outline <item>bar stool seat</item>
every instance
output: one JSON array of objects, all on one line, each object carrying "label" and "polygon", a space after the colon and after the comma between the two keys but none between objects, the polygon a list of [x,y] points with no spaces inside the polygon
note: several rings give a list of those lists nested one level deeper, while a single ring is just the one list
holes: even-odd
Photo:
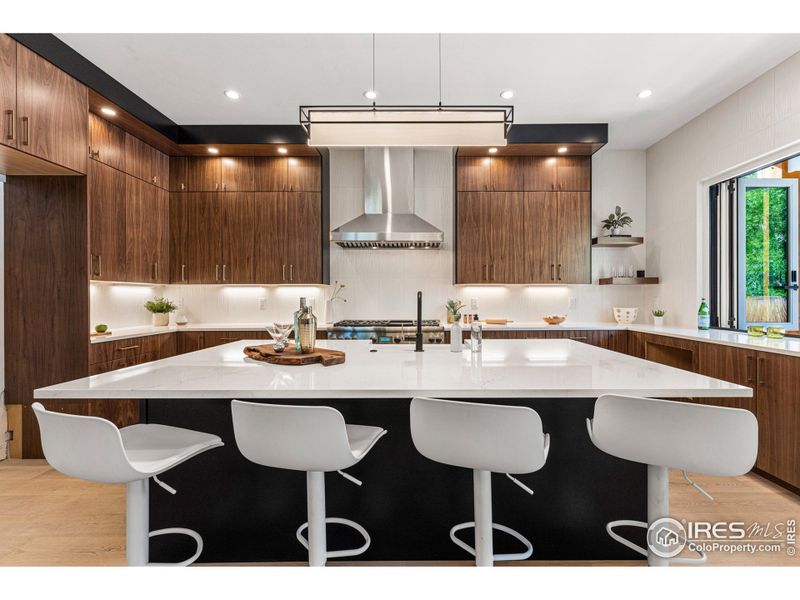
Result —
[{"label": "bar stool seat", "polygon": [[[713,497],[689,478],[688,471],[717,476],[735,476],[747,473],[755,464],[758,448],[758,424],[755,416],[747,410],[656,399],[606,394],[596,400],[593,419],[587,419],[587,429],[591,440],[597,448],[612,456],[647,465],[647,521],[619,520],[606,523],[606,531],[612,539],[646,557],[650,566],[667,566],[671,563],[698,564],[706,562],[707,555],[698,549],[699,558],[677,558],[686,540],[679,523],[669,518],[669,468],[680,469],[688,483],[713,502]],[[622,537],[614,528],[624,526],[648,529],[649,548],[644,548]],[[661,548],[658,531],[670,543]]]},{"label": "bar stool seat", "polygon": [[[308,551],[310,566],[324,566],[328,558],[347,557],[363,554],[372,542],[366,530],[356,522],[338,517],[326,517],[324,474],[335,470],[344,478],[360,486],[362,482],[342,470],[356,464],[366,456],[380,438],[387,433],[384,429],[372,426],[346,424],[341,413],[331,407],[278,405],[233,400],[231,405],[234,433],[237,445],[243,456],[252,462],[264,466],[306,472],[308,521],[299,526],[296,532],[297,539]],[[328,551],[326,525],[333,523],[347,526],[357,531],[365,541],[359,548]],[[308,536],[303,535],[308,528]]]},{"label": "bar stool seat", "polygon": [[[505,473],[510,480],[532,496],[533,491],[510,474],[534,473],[544,467],[549,451],[549,434],[543,433],[540,416],[532,408],[444,400],[432,398],[414,398],[411,403],[410,414],[412,440],[418,451],[424,456],[439,463],[473,470],[474,521],[454,525],[450,531],[451,541],[474,556],[477,566],[492,566],[495,560],[521,560],[529,558],[533,552],[533,546],[529,540],[511,528],[492,522],[492,503],[491,476],[493,472]],[[516,553],[495,555],[493,551],[493,529],[508,534],[523,544],[526,550]],[[458,531],[475,527],[475,548],[455,536]]]},{"label": "bar stool seat", "polygon": [[97,417],[65,414],[48,411],[38,401],[32,407],[39,423],[45,457],[53,468],[69,476],[100,483],[126,483],[126,561],[129,566],[156,565],[149,562],[149,538],[167,534],[182,534],[193,538],[197,547],[194,555],[174,566],[187,566],[199,558],[203,547],[202,537],[192,529],[172,527],[149,532],[149,482],[150,478],[171,494],[175,494],[176,490],[158,479],[159,475],[208,450],[224,445],[219,436],[170,426],[155,424],[137,424],[120,429],[108,420]]}]

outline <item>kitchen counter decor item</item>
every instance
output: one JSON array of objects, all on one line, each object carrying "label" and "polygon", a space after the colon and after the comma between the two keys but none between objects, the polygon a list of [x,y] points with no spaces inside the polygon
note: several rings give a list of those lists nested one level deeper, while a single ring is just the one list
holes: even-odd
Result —
[{"label": "kitchen counter decor item", "polygon": [[324,367],[345,363],[345,352],[320,348],[304,353],[290,346],[281,352],[276,351],[273,344],[264,345],[248,346],[244,348],[244,354],[255,360],[272,364],[290,366],[299,366],[319,363]]},{"label": "kitchen counter decor item", "polygon": [[764,337],[767,333],[767,327],[760,325],[752,325],[747,327],[747,335],[750,337]]},{"label": "kitchen counter decor item", "polygon": [[566,320],[566,315],[549,315],[541,318],[549,325],[558,325],[562,323]]},{"label": "kitchen counter decor item", "polygon": [[174,303],[167,299],[162,297],[158,297],[147,301],[144,305],[145,309],[152,314],[152,322],[153,326],[169,326],[169,314],[175,311],[177,307]]},{"label": "kitchen counter decor item", "polygon": [[654,326],[657,328],[663,328],[664,318],[666,311],[662,309],[655,309],[652,311]]},{"label": "kitchen counter decor item", "polygon": [[619,325],[628,325],[633,323],[636,319],[638,315],[638,308],[632,307],[614,307],[613,312],[615,320]]},{"label": "kitchen counter decor item", "polygon": [[326,301],[325,308],[325,321],[328,323],[335,323],[338,319],[336,308],[338,302],[346,303],[347,299],[342,296],[343,291],[346,286],[336,280],[333,285],[330,295]]},{"label": "kitchen counter decor item", "polygon": [[484,324],[491,325],[506,325],[514,322],[513,320],[497,318],[488,318],[484,320]]},{"label": "kitchen counter decor item", "polygon": [[315,348],[316,337],[317,321],[310,305],[305,304],[301,310],[297,317],[297,326],[296,326],[300,351],[304,354],[308,354],[313,352]]},{"label": "kitchen counter decor item", "polygon": [[783,339],[785,336],[785,328],[781,327],[773,326],[769,326],[771,327],[767,327],[767,337],[771,339]]},{"label": "kitchen counter decor item", "polygon": [[465,305],[460,300],[456,299],[448,299],[446,303],[447,317],[447,323],[452,324],[457,321],[461,321],[462,316],[460,311]]},{"label": "kitchen counter decor item", "polygon": [[[632,223],[632,219],[627,212],[623,211],[620,206],[616,206],[614,212],[609,214],[607,218],[601,221],[603,224],[603,230],[610,232],[605,235],[610,235],[614,237],[623,236],[622,231],[622,227],[629,227]],[[628,235],[623,237],[629,237],[629,233]]]},{"label": "kitchen counter decor item", "polygon": [[289,334],[293,328],[293,323],[279,323],[275,322],[266,326],[268,332],[274,341],[274,346],[273,344],[274,351],[279,353],[283,352],[287,344]]}]

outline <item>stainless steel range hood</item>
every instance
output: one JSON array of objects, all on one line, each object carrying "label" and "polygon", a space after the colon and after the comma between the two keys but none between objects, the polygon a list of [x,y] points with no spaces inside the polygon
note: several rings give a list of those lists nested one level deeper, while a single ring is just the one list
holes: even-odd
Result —
[{"label": "stainless steel range hood", "polygon": [[443,232],[426,221],[414,214],[414,149],[409,147],[366,147],[364,151],[364,214],[331,231],[330,240],[345,248],[415,248],[432,249],[439,248],[443,241]]}]

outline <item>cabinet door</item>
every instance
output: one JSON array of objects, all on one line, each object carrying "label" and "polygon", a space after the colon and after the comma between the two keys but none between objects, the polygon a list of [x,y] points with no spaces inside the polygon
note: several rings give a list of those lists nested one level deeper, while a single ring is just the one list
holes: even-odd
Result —
[{"label": "cabinet door", "polygon": [[758,352],[757,357],[757,416],[759,428],[759,451],[756,467],[796,487],[800,486],[800,458],[798,454],[798,431],[800,431],[800,406],[797,401],[797,383],[800,379],[800,359],[774,353]]},{"label": "cabinet door", "polygon": [[288,163],[285,158],[273,157],[253,157],[255,190],[258,191],[272,191],[279,192],[287,189]]},{"label": "cabinet door", "polygon": [[13,147],[17,147],[17,87],[17,76],[16,69],[17,55],[16,42],[5,34],[0,34],[0,118],[2,118],[2,126],[0,126],[0,143]]},{"label": "cabinet door", "polygon": [[524,157],[510,156],[495,156],[490,158],[490,167],[491,187],[492,191],[520,191],[524,189],[523,185]]},{"label": "cabinet door", "polygon": [[221,269],[222,262],[221,231],[222,222],[217,194],[211,193],[189,193],[185,199],[188,218],[187,224],[188,230],[186,249],[186,275],[189,283],[220,283],[222,278]]},{"label": "cabinet door", "polygon": [[169,190],[175,192],[183,192],[188,190],[188,157],[169,157]]},{"label": "cabinet door", "polygon": [[168,204],[158,197],[164,192],[152,185],[133,177],[127,176],[125,202],[126,210],[126,250],[127,281],[140,282],[159,282],[159,260],[164,242],[161,232],[165,223],[168,223]]},{"label": "cabinet door", "polygon": [[591,191],[591,158],[580,156],[561,156],[557,158],[557,188],[562,191]]},{"label": "cabinet door", "polygon": [[550,283],[555,282],[557,258],[556,242],[558,217],[558,192],[525,192],[524,197],[523,222],[524,237],[523,263],[523,283]]},{"label": "cabinet door", "polygon": [[589,192],[559,192],[558,197],[558,235],[557,239],[558,253],[558,261],[556,269],[556,280],[565,283],[590,283],[591,278],[590,269],[591,248],[590,229],[591,198]]},{"label": "cabinet door", "polygon": [[491,159],[488,157],[457,157],[457,191],[489,191],[491,188]]},{"label": "cabinet door", "polygon": [[126,281],[126,204],[125,200],[126,188],[125,183],[126,175],[120,171],[94,160],[88,164],[87,186],[90,250],[90,278],[94,280],[119,281]]},{"label": "cabinet door", "polygon": [[90,157],[98,161],[121,171],[125,171],[125,132],[107,121],[90,112],[89,117],[89,131]]},{"label": "cabinet door", "polygon": [[154,164],[156,161],[155,150],[150,146],[136,137],[125,132],[125,171],[130,175],[143,181],[152,183],[153,173],[155,169]]},{"label": "cabinet door", "polygon": [[188,211],[187,207],[188,195],[180,193],[169,193],[169,229],[170,283],[188,283],[186,247],[188,242]]},{"label": "cabinet door", "polygon": [[205,348],[205,332],[199,331],[186,331],[182,332],[178,332],[177,345],[177,354],[182,354],[195,351],[200,350]]},{"label": "cabinet door", "polygon": [[284,213],[288,231],[287,242],[285,246],[285,263],[288,263],[288,283],[319,283],[321,279],[321,201],[320,193],[306,192],[287,192],[284,196]]},{"label": "cabinet door", "polygon": [[169,156],[153,148],[152,151],[153,160],[152,183],[162,189],[169,190]]},{"label": "cabinet door", "polygon": [[458,192],[457,196],[456,253],[456,283],[485,283],[489,281],[487,252],[486,231],[484,220],[485,207],[488,203],[488,192]]},{"label": "cabinet door", "polygon": [[285,192],[257,192],[253,194],[255,211],[254,254],[254,282],[264,284],[281,283],[288,279],[287,266],[284,259],[285,248],[288,240],[287,233],[288,229],[286,221],[286,205]]},{"label": "cabinet door", "polygon": [[697,403],[746,409],[756,414],[755,382],[756,372],[756,352],[719,344],[704,343],[699,345],[699,364],[698,371],[703,375],[749,387],[754,388],[754,396],[750,398],[696,398]]},{"label": "cabinet door", "polygon": [[317,192],[321,190],[321,163],[319,157],[291,157],[286,159],[287,165],[287,190],[299,192]]},{"label": "cabinet door", "polygon": [[199,192],[216,191],[220,189],[221,173],[221,158],[199,157],[190,157],[188,163],[188,190],[194,192]]},{"label": "cabinet door", "polygon": [[533,156],[531,157],[525,157],[525,161],[523,177],[523,189],[526,191],[553,191],[557,189],[557,157]]},{"label": "cabinet door", "polygon": [[164,189],[156,187],[155,199],[155,203],[152,210],[152,222],[151,226],[155,228],[155,238],[157,242],[154,252],[154,260],[155,264],[154,281],[160,283],[169,283],[170,277],[169,269],[170,265],[169,255],[170,249],[170,221],[169,192]]},{"label": "cabinet door", "polygon": [[86,87],[50,63],[21,45],[17,45],[17,101],[19,136],[18,149],[81,173],[86,173],[88,151],[88,95]]},{"label": "cabinet door", "polygon": [[220,159],[221,178],[221,189],[224,191],[250,191],[254,189],[253,157],[224,157]]},{"label": "cabinet door", "polygon": [[516,283],[522,280],[523,234],[523,192],[495,192],[488,195],[488,202],[483,211],[484,216],[485,238],[487,242],[487,253],[489,260],[488,271],[489,281],[493,283]]},{"label": "cabinet door", "polygon": [[253,192],[230,192],[219,195],[222,208],[223,229],[222,234],[222,281],[228,283],[252,283],[254,275],[255,233],[255,204]]}]

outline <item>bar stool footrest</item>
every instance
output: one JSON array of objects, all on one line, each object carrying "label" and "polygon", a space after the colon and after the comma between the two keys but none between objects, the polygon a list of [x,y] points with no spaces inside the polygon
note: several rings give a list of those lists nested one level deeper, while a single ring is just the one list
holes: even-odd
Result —
[{"label": "bar stool footrest", "polygon": [[149,538],[170,534],[177,534],[186,535],[194,539],[197,545],[196,553],[186,560],[176,563],[148,563],[148,566],[189,566],[197,560],[202,552],[203,548],[203,542],[202,538],[196,531],[186,528],[172,527],[149,532]]},{"label": "bar stool footrest", "polygon": [[[326,524],[337,524],[344,525],[356,530],[364,538],[365,543],[358,548],[329,551],[325,553],[326,558],[335,558],[356,556],[364,553],[371,546],[371,538],[365,529],[357,523],[351,520],[335,517],[328,517],[324,520]],[[308,550],[309,544],[307,539],[302,532],[309,527],[307,521],[297,529],[296,536],[299,542]]]},{"label": "bar stool footrest", "polygon": [[[518,553],[504,554],[493,554],[493,561],[525,560],[531,556],[533,551],[532,543],[520,533],[506,526],[494,523],[492,523],[492,529],[497,530],[510,535],[522,543],[526,546],[526,551]],[[466,529],[475,528],[475,521],[459,523],[450,529],[450,538],[455,544],[474,556],[476,556],[476,552],[474,548],[456,536],[456,532]]]}]

